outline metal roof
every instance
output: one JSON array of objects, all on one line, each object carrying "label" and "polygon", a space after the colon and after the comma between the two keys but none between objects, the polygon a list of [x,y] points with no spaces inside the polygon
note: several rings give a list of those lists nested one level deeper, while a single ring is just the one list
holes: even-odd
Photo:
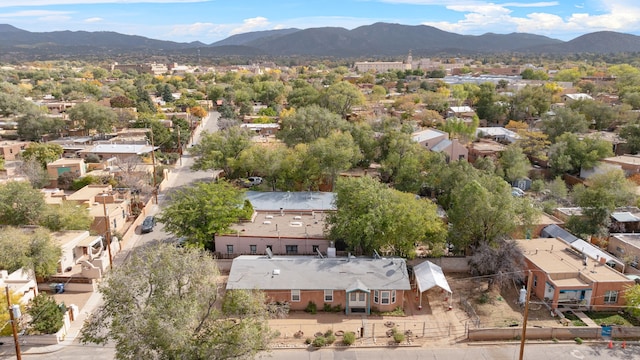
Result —
[{"label": "metal roof", "polygon": [[618,222],[639,222],[640,218],[636,217],[636,216],[629,212],[615,212],[611,214],[611,217],[615,219]]},{"label": "metal roof", "polygon": [[431,151],[435,152],[439,152],[443,151],[449,147],[452,143],[452,141],[447,139],[443,139],[443,140],[439,142],[434,146],[431,149]]},{"label": "metal roof", "polygon": [[294,256],[273,257],[242,255],[233,260],[227,284],[227,289],[295,290],[342,290],[358,288],[363,288],[382,290],[410,290],[411,288],[405,260],[401,258],[384,258],[380,259],[366,258],[325,258]]},{"label": "metal roof", "polygon": [[570,244],[580,239],[554,223],[543,228],[541,232],[541,237],[552,238],[558,238],[562,240],[568,244]]},{"label": "metal roof", "polygon": [[280,211],[281,209],[285,211],[299,210],[306,211],[325,211],[336,210],[334,204],[335,194],[331,192],[267,192],[247,191],[245,194],[247,199],[249,199],[255,210],[262,211]]}]

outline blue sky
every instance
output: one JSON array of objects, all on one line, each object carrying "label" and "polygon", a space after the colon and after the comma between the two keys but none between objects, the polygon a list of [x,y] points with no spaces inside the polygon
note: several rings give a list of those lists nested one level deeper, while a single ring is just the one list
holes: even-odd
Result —
[{"label": "blue sky", "polygon": [[640,35],[640,0],[560,0],[556,1],[516,0],[512,1],[452,0],[159,0],[0,0],[0,23],[6,23],[28,31],[39,32],[62,30],[112,31],[164,40],[187,42],[198,40],[208,44],[238,33],[272,29],[335,26],[349,29],[378,22],[387,22],[411,25],[431,25],[443,30],[463,34],[479,35],[488,32],[500,33],[523,32],[539,34],[563,40],[569,40],[589,32],[609,30]]}]

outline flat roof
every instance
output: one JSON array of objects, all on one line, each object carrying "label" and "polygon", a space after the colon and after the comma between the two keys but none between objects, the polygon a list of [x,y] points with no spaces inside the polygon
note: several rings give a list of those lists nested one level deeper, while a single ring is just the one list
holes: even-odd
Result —
[{"label": "flat roof", "polygon": [[588,259],[586,267],[583,262],[585,257],[579,255],[572,247],[561,240],[554,238],[537,238],[530,240],[517,240],[518,245],[523,251],[524,255],[528,260],[547,273],[553,278],[555,274],[562,275],[563,280],[570,279],[578,279],[585,278],[591,281],[606,282],[622,281],[625,282],[630,281],[624,275],[606,265],[602,264],[592,259]]},{"label": "flat roof", "polygon": [[447,133],[434,129],[425,129],[423,130],[414,132],[411,136],[413,140],[413,141],[418,142],[426,141],[446,135],[448,137]]},{"label": "flat roof", "polygon": [[84,163],[84,159],[78,158],[60,158],[48,164],[49,165],[54,165],[52,166],[59,165],[72,165]]},{"label": "flat roof", "polygon": [[611,234],[611,236],[616,238],[630,245],[639,249],[640,249],[640,233],[618,233],[614,234]]},{"label": "flat roof", "polygon": [[640,156],[636,155],[622,155],[618,156],[605,158],[602,161],[619,164],[634,165],[640,165]]},{"label": "flat roof", "polygon": [[257,211],[280,211],[282,208],[285,212],[292,211],[332,211],[336,210],[334,204],[335,194],[331,192],[269,192],[247,191],[245,194],[246,197]]},{"label": "flat roof", "polygon": [[77,245],[82,240],[90,237],[89,231],[79,230],[73,230],[69,231],[63,231],[55,232],[51,233],[51,237],[62,247],[73,246]]},{"label": "flat roof", "polygon": [[358,283],[360,287],[364,284],[368,289],[387,290],[410,290],[411,288],[405,260],[401,258],[383,258],[379,259],[367,258],[322,258],[306,256],[279,256],[275,257],[242,255],[233,260],[227,284],[227,289],[242,289],[287,290],[293,289],[306,290],[345,290]]},{"label": "flat roof", "polygon": [[279,211],[260,211],[256,216],[253,222],[242,222],[232,225],[231,229],[236,231],[241,236],[289,237],[294,238],[324,238],[323,230],[327,214],[322,212],[317,212],[313,213],[307,212],[286,212],[283,217]]},{"label": "flat roof", "polygon": [[111,185],[88,185],[70,195],[67,196],[66,199],[72,201],[87,201],[102,193],[105,193],[111,190]]},{"label": "flat roof", "polygon": [[505,146],[497,142],[492,142],[494,141],[489,142],[485,141],[480,141],[478,142],[473,142],[471,145],[472,149],[476,151],[503,151],[507,148]]},{"label": "flat roof", "polygon": [[154,148],[150,145],[142,144],[99,144],[88,149],[82,150],[79,152],[98,153],[125,154],[142,154],[151,152]]}]

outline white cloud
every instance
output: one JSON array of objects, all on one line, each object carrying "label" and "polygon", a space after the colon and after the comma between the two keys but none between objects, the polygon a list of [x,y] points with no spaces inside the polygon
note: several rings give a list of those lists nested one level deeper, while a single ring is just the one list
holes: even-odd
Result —
[{"label": "white cloud", "polygon": [[176,25],[172,26],[169,32],[169,36],[186,37],[192,38],[213,37],[217,37],[224,36],[229,30],[227,25],[218,24],[210,23],[194,23],[192,24],[180,25]]},{"label": "white cloud", "polygon": [[243,33],[249,32],[257,30],[263,30],[269,26],[270,24],[267,18],[263,17],[256,17],[243,20],[243,24],[235,28],[230,31],[230,35],[238,34]]},{"label": "white cloud", "polygon": [[142,3],[186,3],[207,2],[212,0],[2,0],[0,3],[0,7],[36,6],[69,5],[76,5],[107,4],[119,4]]},{"label": "white cloud", "polygon": [[105,19],[98,17],[91,17],[93,18],[88,18],[83,21],[83,22],[88,23],[94,23],[101,22]]},{"label": "white cloud", "polygon": [[41,18],[39,17],[61,16],[68,15],[72,13],[67,11],[60,11],[38,10],[29,10],[25,11],[20,11],[8,13],[0,13],[0,18],[4,18],[27,17],[34,17]]},{"label": "white cloud", "polygon": [[[455,22],[439,21],[422,23],[447,31],[471,34],[479,34],[489,32],[507,33],[515,31],[554,36],[570,36],[575,34],[606,30],[633,32],[640,28],[640,5],[634,0],[611,0],[601,3],[599,9],[603,14],[575,13],[565,17],[543,12],[533,12],[516,18],[508,7],[525,7],[514,3],[474,5],[459,4],[446,6],[448,10],[464,13],[464,18]],[[552,6],[553,2],[529,3],[530,4]]]}]

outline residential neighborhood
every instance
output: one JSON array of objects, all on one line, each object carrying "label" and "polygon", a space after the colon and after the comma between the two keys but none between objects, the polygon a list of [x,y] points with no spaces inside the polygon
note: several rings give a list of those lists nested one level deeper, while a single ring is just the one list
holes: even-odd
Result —
[{"label": "residential neighborhood", "polygon": [[[172,323],[171,328],[144,333],[151,338],[182,337],[190,329],[175,323],[179,317],[190,327],[198,315],[182,313],[185,308],[217,310],[200,314],[208,331],[246,323],[238,337],[261,346],[258,350],[243,342],[235,347],[253,355],[264,348],[421,347],[519,339],[558,342],[635,341],[640,335],[640,251],[639,152],[637,83],[601,84],[590,76],[593,72],[621,77],[640,70],[629,65],[590,64],[587,70],[479,61],[473,58],[420,58],[411,52],[401,61],[352,61],[346,63],[291,65],[273,62],[210,66],[149,61],[99,63],[40,62],[2,65],[0,108],[0,283],[7,301],[21,310],[20,320],[8,312],[1,313],[0,355],[10,354],[13,331],[35,355],[38,347],[59,350],[71,341],[124,343],[144,349],[127,331],[144,331],[142,322]],[[45,306],[59,306],[54,329],[39,329],[34,312]],[[122,301],[161,303],[160,311],[121,310]],[[208,333],[202,332],[198,345],[213,353]],[[121,316],[141,320],[125,330]]]}]

